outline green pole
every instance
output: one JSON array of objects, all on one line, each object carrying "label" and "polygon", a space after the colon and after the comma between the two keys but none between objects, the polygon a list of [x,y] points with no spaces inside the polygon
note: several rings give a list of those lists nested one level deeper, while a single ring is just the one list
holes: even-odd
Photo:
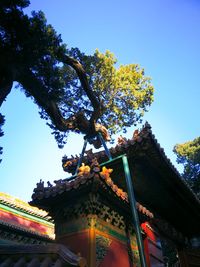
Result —
[{"label": "green pole", "polygon": [[84,154],[86,149],[87,143],[87,138],[86,140],[85,138],[84,143],[81,154],[80,155],[77,165],[76,170],[74,175],[76,176],[78,172],[78,170],[82,162]]},{"label": "green pole", "polygon": [[133,186],[131,178],[129,166],[128,162],[127,157],[126,155],[123,155],[122,158],[125,175],[127,187],[129,201],[131,209],[132,218],[136,233],[136,237],[138,246],[139,253],[141,265],[143,267],[147,267],[144,253],[144,249],[142,237],[141,232],[138,215],[136,207],[136,202],[135,200]]},{"label": "green pole", "polygon": [[98,133],[98,136],[105,150],[107,157],[108,155],[109,160],[112,160],[112,156],[108,148],[107,147],[105,142],[103,138],[101,133]]}]

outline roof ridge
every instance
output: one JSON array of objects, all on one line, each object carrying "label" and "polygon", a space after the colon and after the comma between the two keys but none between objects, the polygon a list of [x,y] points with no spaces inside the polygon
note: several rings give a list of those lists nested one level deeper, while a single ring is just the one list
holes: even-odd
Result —
[{"label": "roof ridge", "polygon": [[[47,187],[41,187],[42,184],[37,183],[37,188],[34,189],[34,194],[32,195],[32,199],[33,199],[32,203],[34,203],[34,200],[38,199],[40,200],[44,198],[53,197],[57,195],[61,194],[65,191],[68,191],[79,188],[81,185],[85,184],[91,180],[92,178],[95,179],[99,179],[99,180],[104,182],[114,193],[120,200],[128,203],[128,194],[120,188],[115,184],[110,176],[113,170],[112,169],[108,169],[104,166],[101,168],[96,158],[91,159],[91,165],[85,165],[83,162],[76,177],[72,180],[68,181],[64,180],[64,181],[60,180],[58,184],[57,180],[55,186]],[[146,208],[139,203],[137,201],[137,207],[140,212],[145,215],[151,218],[153,218],[153,213],[152,213]]]},{"label": "roof ridge", "polygon": [[142,130],[141,129],[141,133],[143,129],[145,131],[147,129],[148,129],[148,133],[152,139],[157,148],[165,161],[169,167],[170,168],[174,171],[179,178],[182,183],[186,186],[193,196],[199,203],[200,205],[200,200],[197,196],[193,191],[189,185],[186,181],[181,175],[170,159],[166,154],[164,148],[162,147],[153,133],[151,129],[151,125],[147,122],[146,122]]},{"label": "roof ridge", "polygon": [[8,205],[9,207],[17,209],[23,211],[27,212],[29,214],[34,215],[38,217],[42,218],[48,221],[50,220],[50,217],[49,217],[47,212],[43,210],[36,207],[31,206],[30,204],[24,201],[19,198],[9,195],[8,193],[0,192],[0,203],[2,203]]}]

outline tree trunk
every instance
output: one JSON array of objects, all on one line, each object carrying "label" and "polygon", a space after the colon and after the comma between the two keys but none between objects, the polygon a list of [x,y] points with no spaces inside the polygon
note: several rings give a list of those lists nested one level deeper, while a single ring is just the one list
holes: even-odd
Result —
[{"label": "tree trunk", "polygon": [[88,131],[88,135],[92,135],[95,134],[96,131],[95,124],[100,115],[101,111],[101,105],[94,93],[90,87],[88,81],[86,73],[79,61],[76,60],[66,55],[64,55],[60,60],[64,63],[72,67],[76,72],[78,76],[84,91],[86,92],[86,94],[91,102],[92,105],[94,110],[90,119]]}]

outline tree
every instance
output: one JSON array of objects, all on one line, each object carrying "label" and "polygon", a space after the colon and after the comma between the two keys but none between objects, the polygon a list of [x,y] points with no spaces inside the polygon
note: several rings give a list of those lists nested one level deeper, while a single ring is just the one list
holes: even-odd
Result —
[{"label": "tree", "polygon": [[[97,50],[93,55],[88,56],[83,53],[77,48],[68,49],[51,25],[47,24],[45,16],[42,12],[33,12],[30,17],[24,13],[23,9],[29,5],[29,0],[1,0],[0,5],[0,106],[9,94],[13,86],[14,81],[18,83],[18,87],[24,92],[27,97],[31,97],[40,109],[40,116],[48,121],[47,123],[52,129],[56,139],[60,147],[65,143],[65,138],[70,130],[84,133],[95,143],[96,132],[101,131],[105,140],[110,140],[105,126],[109,128],[110,133],[114,133],[131,125],[139,121],[153,100],[153,87],[149,78],[145,77],[144,70],[139,67],[139,65],[132,64],[116,68],[116,60],[113,54],[107,51],[104,55]],[[101,126],[102,122],[105,127]]]},{"label": "tree", "polygon": [[177,144],[174,148],[174,152],[176,153],[177,157],[177,162],[183,164],[184,167],[183,176],[197,196],[200,198],[200,137],[198,137],[193,140],[182,144]]},{"label": "tree", "polygon": [[[0,137],[3,136],[3,130],[2,132],[1,128],[4,123],[4,118],[0,113]],[[2,147],[0,147],[0,156],[2,153]],[[0,159],[0,163],[2,160],[3,159]]]}]

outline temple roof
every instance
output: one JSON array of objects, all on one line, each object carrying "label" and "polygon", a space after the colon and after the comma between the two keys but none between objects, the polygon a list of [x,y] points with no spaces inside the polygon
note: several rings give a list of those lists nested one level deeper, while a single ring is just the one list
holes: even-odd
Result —
[{"label": "temple roof", "polygon": [[[60,199],[64,196],[66,196],[66,199],[83,189],[84,191],[87,186],[91,191],[94,184],[99,185],[99,191],[112,192],[112,196],[109,196],[112,198],[113,196],[123,203],[127,206],[128,204],[128,197],[127,193],[114,183],[110,175],[112,173],[112,169],[108,169],[105,167],[102,167],[102,169],[94,157],[90,166],[84,164],[79,168],[79,172],[75,178],[71,181],[61,180],[57,181],[56,185],[52,186],[44,187],[43,183],[37,184],[37,188],[35,188],[32,197],[33,200],[30,203],[39,207],[49,210],[51,203],[55,202],[55,199]],[[148,217],[149,219],[153,218],[153,213],[151,212],[145,207],[138,202],[137,201],[136,206],[141,215]]]},{"label": "temple roof", "polygon": [[14,266],[25,266],[23,267],[29,266],[36,267],[45,266],[66,267],[75,266],[86,267],[86,261],[81,257],[73,253],[64,246],[56,244],[40,245],[18,245],[0,245],[0,266],[5,266],[9,267]]},{"label": "temple roof", "polygon": [[51,221],[51,218],[49,217],[47,212],[43,210],[37,208],[30,205],[26,202],[18,198],[12,196],[6,193],[2,192],[0,192],[0,204],[4,204],[10,207],[21,211],[39,217],[37,218],[42,218],[46,220],[47,221]]},{"label": "temple roof", "polygon": [[[142,203],[155,213],[159,214],[160,216],[173,225],[180,231],[189,237],[200,235],[199,220],[200,222],[200,201],[192,191],[168,158],[152,132],[151,127],[147,122],[141,131],[136,130],[133,134],[132,138],[128,140],[126,138],[120,137],[117,145],[109,150],[113,158],[125,154],[127,155],[132,176],[133,184],[136,196],[136,199]],[[126,191],[126,186],[125,179],[123,178],[123,166],[120,161],[116,161],[109,164],[109,162],[106,166],[114,169],[112,176],[113,182],[125,191]],[[65,171],[73,172],[77,166],[78,156],[70,158],[64,157],[63,160],[63,167]],[[105,151],[101,151],[94,154],[100,164],[109,160],[108,159]],[[89,157],[93,154],[90,149],[83,158],[83,163],[88,164]]]},{"label": "temple roof", "polygon": [[[124,176],[124,169],[120,156],[125,155],[127,156],[131,173],[136,199],[151,211],[150,213],[158,214],[163,219],[169,223],[179,231],[189,238],[200,235],[199,220],[200,222],[200,201],[195,195],[168,158],[153,134],[149,124],[145,124],[141,131],[135,131],[132,138],[128,140],[126,138],[120,137],[116,146],[109,150],[113,158],[120,158],[114,161],[109,161],[105,151],[94,153],[90,150],[86,152],[86,156],[82,157],[85,165],[90,165],[91,159],[95,157],[98,162],[109,168],[113,169],[112,175],[112,180],[110,185],[104,178],[104,182],[111,189],[120,200],[126,202],[126,182]],[[98,176],[99,181],[103,181],[101,170],[96,171],[95,169],[82,176],[78,175],[70,182],[63,180],[57,181],[55,186],[44,187],[43,183],[38,183],[37,187],[34,191],[32,204],[41,207],[47,206],[50,199],[61,196],[65,192],[74,192],[84,184],[90,183],[93,178]],[[66,171],[73,172],[76,168],[78,160],[78,155],[69,159],[65,157],[63,159],[63,166]],[[122,190],[124,193],[120,195]]]}]

